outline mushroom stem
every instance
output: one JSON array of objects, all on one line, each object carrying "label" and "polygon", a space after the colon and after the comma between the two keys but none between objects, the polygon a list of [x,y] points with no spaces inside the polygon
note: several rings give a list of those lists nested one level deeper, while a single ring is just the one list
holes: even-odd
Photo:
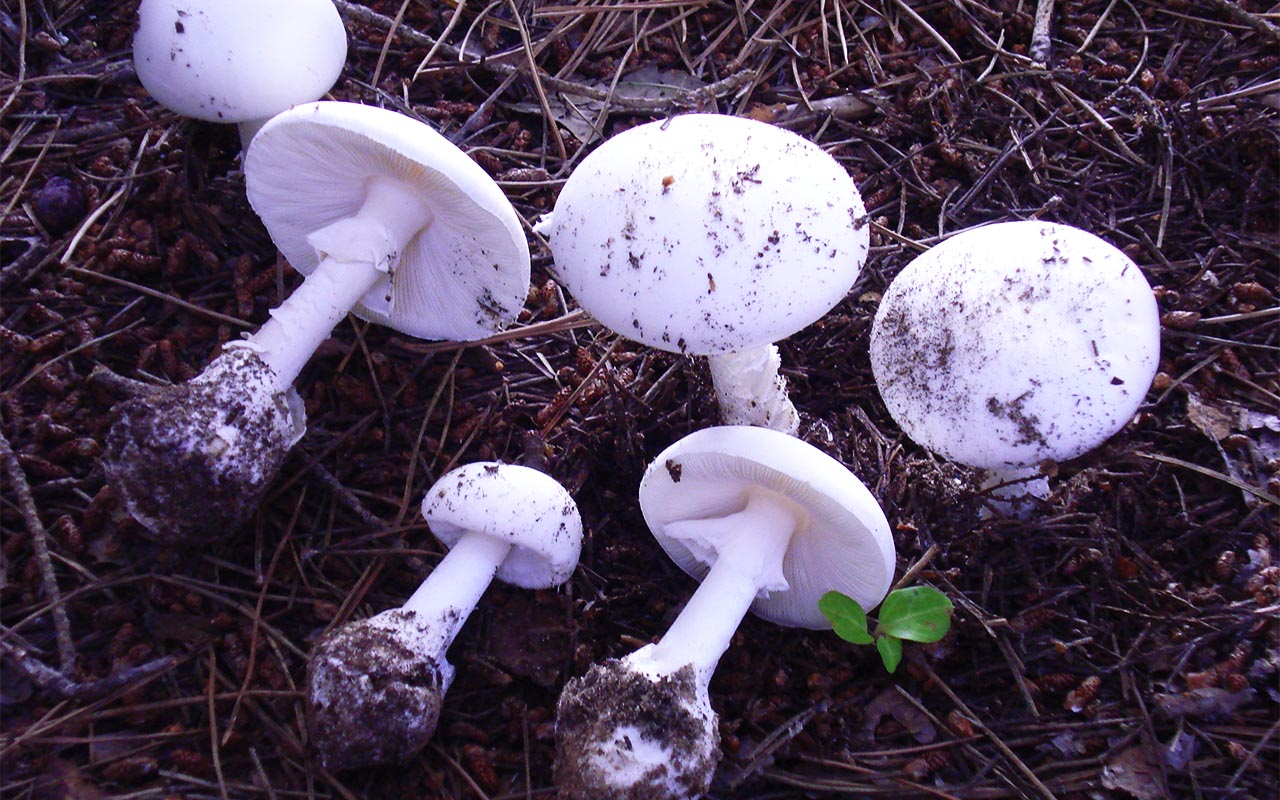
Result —
[{"label": "mushroom stem", "polygon": [[780,355],[777,347],[772,344],[742,352],[707,356],[713,384],[719,402],[723,423],[730,425],[750,425],[768,428],[795,436],[799,428],[799,418],[796,408],[787,394],[785,379],[780,374]]},{"label": "mushroom stem", "polygon": [[313,232],[307,239],[321,256],[320,264],[282,304],[271,311],[271,319],[243,344],[259,354],[277,376],[277,390],[289,388],[307,361],[340,321],[384,274],[392,271],[400,253],[415,235],[433,222],[433,215],[424,201],[404,184],[391,178],[375,178],[369,182],[363,204],[357,212]]},{"label": "mushroom stem", "polygon": [[403,606],[402,610],[415,612],[416,623],[430,641],[420,642],[423,652],[435,653],[441,659],[474,609],[510,550],[511,542],[478,532],[469,532],[458,541]]},{"label": "mushroom stem", "polygon": [[247,151],[252,140],[257,133],[271,117],[260,118],[245,120],[237,124],[238,132],[242,147],[242,152]]},{"label": "mushroom stem", "polygon": [[[740,511],[720,517],[686,520],[668,524],[666,529],[689,543],[716,551],[718,555],[708,574],[661,640],[651,648],[645,648],[629,657],[637,668],[651,675],[668,675],[691,663],[705,686],[743,618],[761,592],[787,590],[788,584],[782,572],[782,562],[792,535],[799,526],[798,512],[778,496],[766,490],[755,490],[749,495],[746,507]],[[757,532],[754,536],[740,535],[741,530],[750,528]]]},{"label": "mushroom stem", "polygon": [[1001,469],[989,469],[984,471],[981,486],[990,499],[989,504],[982,509],[982,516],[989,517],[996,512],[1019,519],[1029,519],[1037,501],[1045,500],[1050,494],[1048,480],[1038,466],[1026,467],[1009,467]]}]

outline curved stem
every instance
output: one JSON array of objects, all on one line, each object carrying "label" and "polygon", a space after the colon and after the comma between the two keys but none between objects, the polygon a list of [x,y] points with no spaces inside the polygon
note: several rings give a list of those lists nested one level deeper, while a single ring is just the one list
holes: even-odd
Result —
[{"label": "curved stem", "polygon": [[289,387],[320,344],[381,276],[389,272],[410,240],[433,221],[432,212],[421,197],[404,184],[389,178],[374,178],[368,183],[362,207],[354,214],[314,231],[307,239],[321,257],[319,264],[281,305],[271,311],[271,319],[243,344],[257,352],[275,373],[278,391]]},{"label": "curved stem", "polygon": [[442,655],[450,645],[486,590],[511,547],[509,542],[477,532],[464,534],[403,606],[404,610],[416,612],[419,624],[430,633],[431,643],[423,645]]},{"label": "curved stem", "polygon": [[283,391],[291,385],[315,351],[329,336],[334,328],[369,289],[381,273],[372,264],[343,262],[326,257],[282,304],[271,311],[269,320],[255,333],[239,345],[249,347],[259,354],[275,374],[277,391]]},{"label": "curved stem", "polygon": [[720,405],[722,421],[730,425],[750,425],[774,429],[795,436],[799,427],[798,413],[787,392],[785,380],[780,374],[780,357],[777,347],[773,344],[739,353],[707,356],[716,395]]},{"label": "curved stem", "polygon": [[687,664],[692,664],[703,682],[709,679],[741,621],[761,591],[786,591],[788,585],[782,573],[783,558],[798,523],[797,512],[771,492],[753,491],[744,510],[722,517],[667,524],[667,533],[715,550],[718,555],[702,583],[660,641],[642,657],[644,670],[667,675]]}]

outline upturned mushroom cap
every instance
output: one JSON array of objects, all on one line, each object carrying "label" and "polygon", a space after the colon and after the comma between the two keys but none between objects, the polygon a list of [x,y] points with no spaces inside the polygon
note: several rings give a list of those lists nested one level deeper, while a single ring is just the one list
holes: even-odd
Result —
[{"label": "upturned mushroom cap", "polygon": [[494,181],[464,153],[425,124],[396,112],[352,103],[322,102],[299,105],[271,119],[254,138],[245,162],[247,195],[282,253],[304,276],[314,270],[322,258],[310,235],[361,210],[370,182],[384,178],[408,187],[426,204],[433,219],[412,237],[353,310],[359,316],[420,338],[470,340],[490,335],[512,321],[526,299],[530,278],[529,249],[515,211]]},{"label": "upturned mushroom cap", "polygon": [[698,355],[742,352],[786,338],[824,315],[847,294],[859,274],[870,244],[863,202],[851,178],[833,158],[812,143],[788,131],[754,120],[711,114],[691,114],[635,127],[610,139],[584,159],[563,186],[552,213],[534,228],[547,236],[559,278],[591,316],[620,334],[659,349]]},{"label": "upturned mushroom cap", "polygon": [[133,44],[136,73],[146,89],[159,103],[184,116],[210,121],[235,123],[269,117],[295,104],[317,100],[337,81],[345,62],[347,49],[346,31],[334,5],[328,0],[219,0],[210,3],[197,0],[142,0],[138,10],[138,27]]},{"label": "upturned mushroom cap", "polygon": [[331,632],[316,645],[307,665],[307,726],[311,745],[328,769],[334,770],[401,762],[422,748],[434,733],[443,699],[453,678],[453,667],[442,658],[436,660],[420,643],[433,637],[413,611],[393,609],[363,620],[352,622]]},{"label": "upturned mushroom cap", "polygon": [[995,224],[959,233],[916,258],[890,283],[873,322],[870,356],[877,384],[890,413],[912,440],[950,459],[974,467],[998,470],[1072,458],[1098,445],[1123,427],[1138,409],[1154,377],[1159,357],[1159,317],[1153,294],[1140,269],[1124,253],[1092,234],[1066,225],[1034,221]]},{"label": "upturned mushroom cap", "polygon": [[452,548],[462,536],[470,532],[480,533],[509,542],[513,546],[495,575],[508,584],[530,589],[546,588],[559,585],[569,578],[577,564],[582,538],[582,523],[576,504],[566,490],[550,476],[529,467],[478,461],[452,470],[435,483],[422,502],[422,513],[434,535],[447,547]]},{"label": "upturned mushroom cap", "polygon": [[641,480],[639,499],[645,521],[664,550],[686,572],[701,581],[724,548],[749,539],[755,532],[746,527],[728,541],[710,542],[678,538],[679,522],[726,516],[744,510],[752,492],[767,491],[789,505],[799,523],[783,559],[782,574],[789,588],[760,594],[750,609],[762,618],[784,625],[820,629],[831,627],[818,608],[818,599],[829,590],[841,591],[869,609],[878,604],[889,589],[895,565],[895,549],[886,517],[871,493],[845,466],[807,443],[774,430],[744,426],[724,426],[699,430],[674,443],[654,459]]},{"label": "upturned mushroom cap", "polygon": [[593,666],[584,676],[569,681],[557,704],[555,780],[561,800],[684,800],[701,796],[708,788],[720,757],[717,717],[711,707],[705,684],[699,681],[691,665],[668,676],[651,676],[632,667],[626,660],[613,659]]}]

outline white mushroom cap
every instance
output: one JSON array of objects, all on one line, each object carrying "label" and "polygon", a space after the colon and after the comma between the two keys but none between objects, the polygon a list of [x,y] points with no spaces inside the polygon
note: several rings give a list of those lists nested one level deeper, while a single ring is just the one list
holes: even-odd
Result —
[{"label": "white mushroom cap", "polygon": [[161,104],[182,115],[204,120],[231,123],[267,118],[295,104],[319,99],[337,80],[345,63],[347,48],[346,31],[334,5],[328,0],[142,0],[138,10],[138,27],[133,44],[136,72],[145,89]]},{"label": "white mushroom cap", "polygon": [[623,335],[658,349],[699,355],[741,352],[783,339],[820,318],[847,294],[860,272],[870,244],[864,204],[851,178],[833,158],[808,140],[765,123],[724,115],[692,114],[638,126],[610,139],[584,159],[563,186],[552,213],[535,227],[548,238],[558,276],[583,307],[600,322]]},{"label": "white mushroom cap", "polygon": [[494,181],[464,153],[425,124],[392,111],[352,103],[320,102],[297,106],[271,119],[254,138],[245,163],[247,195],[282,253],[298,271],[309,275],[323,258],[319,250],[338,246],[357,247],[359,243],[320,241],[311,234],[355,215],[363,206],[369,185],[386,179],[415,192],[433,219],[412,236],[353,310],[357,315],[420,338],[469,340],[492,334],[513,320],[526,299],[530,278],[530,259],[524,234],[514,209]]},{"label": "white mushroom cap", "polygon": [[895,278],[883,298],[873,323],[870,356],[878,388],[892,416],[912,440],[954,461],[991,470],[1033,466],[1047,460],[1066,460],[1093,448],[1118,431],[1135,414],[1153,379],[1159,358],[1159,318],[1152,291],[1140,269],[1119,250],[1090,233],[1062,224],[1025,221],[995,224],[959,233],[916,258]]},{"label": "white mushroom cap", "polygon": [[450,549],[468,532],[477,532],[510,543],[511,549],[498,569],[496,577],[506,583],[529,589],[546,588],[559,585],[569,578],[577,564],[582,538],[582,522],[574,500],[559,483],[544,473],[527,467],[479,461],[452,470],[435,483],[423,501],[422,512],[434,535]]},{"label": "white mushroom cap", "polygon": [[782,571],[785,587],[759,594],[750,609],[757,615],[779,624],[818,629],[831,626],[818,609],[818,599],[829,590],[841,591],[869,609],[879,604],[889,589],[895,566],[895,549],[886,517],[871,493],[844,465],[801,440],[770,429],[744,426],[725,426],[697,430],[666,449],[650,464],[641,481],[639,498],[645,521],[667,554],[686,572],[701,580],[725,548],[747,545],[755,532],[746,526],[717,541],[680,539],[681,521],[721,517],[743,511],[753,493],[768,492],[786,503],[799,522],[783,557]]}]

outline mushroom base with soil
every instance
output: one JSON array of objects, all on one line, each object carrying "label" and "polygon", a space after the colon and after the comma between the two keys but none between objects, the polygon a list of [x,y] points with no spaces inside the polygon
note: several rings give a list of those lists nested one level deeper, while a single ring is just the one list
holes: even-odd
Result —
[{"label": "mushroom base with soil", "polygon": [[443,698],[453,678],[453,667],[445,660],[436,660],[425,654],[422,640],[436,638],[429,625],[423,625],[413,610],[393,609],[343,627],[326,636],[314,649],[307,669],[307,724],[311,745],[329,770],[337,771],[369,765],[399,763],[423,748],[435,731]]},{"label": "mushroom base with soil", "polygon": [[642,650],[623,660],[614,659],[594,666],[583,676],[570,681],[562,693],[557,708],[555,779],[560,797],[566,800],[679,800],[698,797],[707,791],[720,757],[717,717],[710,705],[706,687],[690,664],[668,675],[651,675],[633,660]]},{"label": "mushroom base with soil", "polygon": [[274,372],[254,351],[242,347],[230,347],[201,374],[185,384],[159,388],[116,406],[102,459],[109,480],[119,489],[128,512],[154,534],[168,541],[190,540],[207,533],[221,534],[238,527],[253,513],[292,447],[306,428],[301,400],[292,388],[278,388]]}]

